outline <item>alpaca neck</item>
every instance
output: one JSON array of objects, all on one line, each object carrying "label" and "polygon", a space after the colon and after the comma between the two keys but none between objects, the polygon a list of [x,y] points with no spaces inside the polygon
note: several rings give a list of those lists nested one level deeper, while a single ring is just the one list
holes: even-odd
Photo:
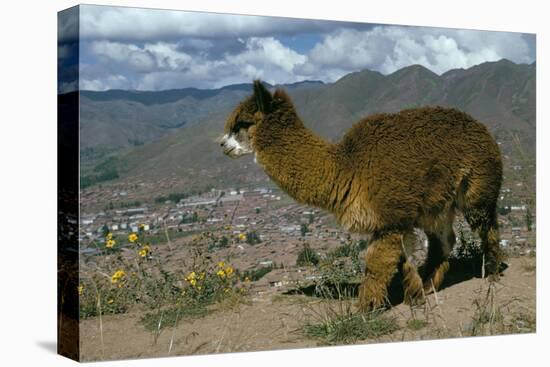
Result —
[{"label": "alpaca neck", "polygon": [[258,163],[263,167],[265,171],[282,189],[297,201],[330,210],[334,188],[333,184],[336,178],[337,170],[333,145],[316,135],[304,126],[294,111],[288,111],[282,114],[271,114],[258,126],[256,134],[256,150]]}]

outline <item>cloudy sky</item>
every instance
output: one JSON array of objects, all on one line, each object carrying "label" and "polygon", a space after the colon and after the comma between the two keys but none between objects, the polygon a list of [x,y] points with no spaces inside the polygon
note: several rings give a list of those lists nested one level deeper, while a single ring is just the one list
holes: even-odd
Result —
[{"label": "cloudy sky", "polygon": [[[250,16],[85,5],[80,7],[80,88],[86,90],[126,89],[141,90],[158,90],[190,87],[215,88],[230,84],[248,82],[257,77],[270,83],[289,83],[306,79],[333,82],[348,73],[366,68],[388,74],[411,64],[420,64],[439,74],[454,68],[466,68],[484,62],[506,58],[517,63],[532,63],[535,59],[535,36],[529,34],[402,26]],[[71,15],[60,20],[61,36],[59,50],[60,59],[67,55],[75,33],[71,31]],[[60,90],[70,90],[75,86],[67,82],[60,84]]]}]

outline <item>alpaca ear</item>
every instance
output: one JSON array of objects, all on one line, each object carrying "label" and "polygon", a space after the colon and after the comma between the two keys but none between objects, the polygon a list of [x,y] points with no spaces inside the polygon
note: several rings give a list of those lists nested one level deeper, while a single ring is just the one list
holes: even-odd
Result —
[{"label": "alpaca ear", "polygon": [[272,97],[269,91],[263,85],[260,80],[255,80],[253,85],[254,95],[255,100],[257,105],[260,112],[264,113],[268,113],[271,107]]}]

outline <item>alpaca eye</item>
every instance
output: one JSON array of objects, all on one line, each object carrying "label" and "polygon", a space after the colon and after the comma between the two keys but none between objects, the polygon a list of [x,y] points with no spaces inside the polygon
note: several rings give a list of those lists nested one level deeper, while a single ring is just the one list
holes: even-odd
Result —
[{"label": "alpaca eye", "polygon": [[241,129],[247,129],[254,124],[253,122],[244,120],[238,120],[235,125],[234,127],[235,131],[237,131]]}]

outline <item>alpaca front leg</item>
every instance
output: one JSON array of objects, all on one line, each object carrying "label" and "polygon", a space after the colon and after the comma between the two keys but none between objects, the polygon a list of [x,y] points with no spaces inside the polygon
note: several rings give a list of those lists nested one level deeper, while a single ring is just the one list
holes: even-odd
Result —
[{"label": "alpaca front leg", "polygon": [[423,282],[416,268],[409,260],[405,260],[402,265],[401,269],[403,276],[404,303],[410,305],[417,305],[425,303],[424,295]]},{"label": "alpaca front leg", "polygon": [[402,285],[403,283],[404,297],[404,303],[410,305],[416,305],[424,303],[424,297],[423,282],[421,276],[420,276],[416,267],[409,259],[409,255],[415,251],[415,247],[417,240],[417,238],[413,231],[403,234],[402,244],[403,248],[403,260],[401,264],[401,272],[403,276]]},{"label": "alpaca front leg", "polygon": [[387,288],[399,265],[402,255],[402,243],[401,245],[402,235],[399,233],[387,233],[376,236],[367,249],[365,260],[366,262],[365,275],[359,290],[359,309],[362,311],[369,311],[380,307],[384,305],[387,294]]},{"label": "alpaca front leg", "polygon": [[429,245],[428,250],[428,254],[424,268],[424,290],[427,295],[438,290],[443,282],[445,274],[449,269],[449,265],[448,258],[456,241],[456,236],[453,230],[451,221],[443,233],[435,233],[427,232],[428,241]]}]

